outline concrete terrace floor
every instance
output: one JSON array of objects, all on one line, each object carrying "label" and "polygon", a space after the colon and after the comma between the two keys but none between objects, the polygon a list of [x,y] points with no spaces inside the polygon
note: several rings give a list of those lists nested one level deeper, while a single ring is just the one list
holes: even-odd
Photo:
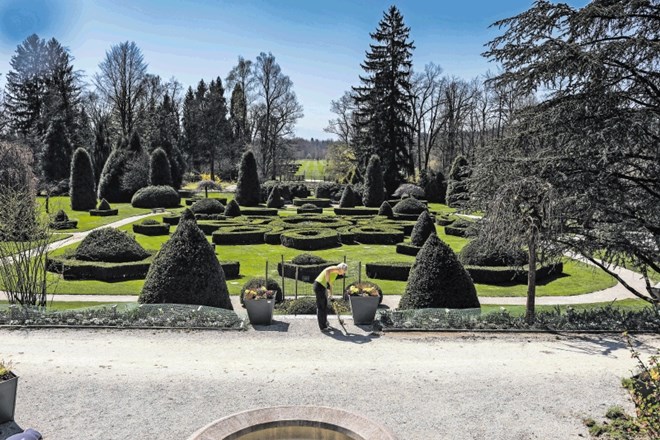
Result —
[{"label": "concrete terrace floor", "polygon": [[[389,428],[401,440],[466,439],[568,439],[589,437],[582,418],[601,418],[610,405],[620,405],[632,412],[632,404],[621,384],[621,377],[629,376],[636,366],[621,336],[511,335],[416,333],[374,335],[349,323],[349,335],[319,333],[314,319],[294,319],[278,317],[276,325],[243,332],[200,331],[76,330],[0,330],[0,356],[14,363],[14,371],[20,376],[16,423],[24,429],[34,427],[48,439],[185,439],[201,427],[221,417],[249,409],[283,405],[320,405],[358,412]],[[638,336],[638,349],[647,356],[660,348],[657,336]],[[0,426],[0,440],[15,425]]]}]

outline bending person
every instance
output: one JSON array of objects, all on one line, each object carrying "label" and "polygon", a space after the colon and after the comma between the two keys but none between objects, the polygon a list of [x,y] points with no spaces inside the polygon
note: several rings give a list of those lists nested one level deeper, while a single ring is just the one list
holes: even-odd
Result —
[{"label": "bending person", "polygon": [[313,285],[313,289],[316,296],[318,325],[322,332],[330,330],[329,324],[327,320],[328,310],[328,299],[332,298],[333,284],[339,275],[345,275],[348,267],[345,263],[341,263],[338,265],[329,267],[323,270],[315,280]]}]

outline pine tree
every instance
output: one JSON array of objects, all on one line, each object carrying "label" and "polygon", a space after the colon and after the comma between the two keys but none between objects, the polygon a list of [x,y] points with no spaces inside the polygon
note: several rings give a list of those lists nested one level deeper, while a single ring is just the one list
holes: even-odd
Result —
[{"label": "pine tree", "polygon": [[157,148],[151,155],[150,160],[149,179],[150,185],[163,185],[172,186],[172,179],[170,162],[165,151],[161,148]]},{"label": "pine tree", "polygon": [[216,162],[216,157],[218,150],[225,151],[229,150],[231,133],[229,123],[227,119],[227,109],[226,100],[224,96],[224,90],[221,79],[219,77],[210,82],[207,97],[207,110],[202,116],[206,121],[205,125],[207,129],[204,133],[208,138],[204,144],[205,146],[204,152],[207,160],[210,166],[211,180],[215,180]]},{"label": "pine tree", "polygon": [[380,207],[380,206],[384,199],[384,190],[383,175],[380,158],[376,155],[372,155],[367,166],[363,195],[363,203],[365,207]]},{"label": "pine tree", "polygon": [[96,200],[95,181],[91,158],[85,148],[78,148],[74,153],[71,163],[70,180],[70,200],[72,209],[78,211],[87,211],[96,207]]},{"label": "pine tree", "polygon": [[235,199],[240,206],[258,206],[260,199],[260,186],[257,169],[256,161],[254,155],[251,151],[248,151],[243,154],[239,170]]},{"label": "pine tree", "polygon": [[71,159],[71,146],[67,136],[66,129],[62,120],[58,118],[52,121],[44,138],[44,147],[41,162],[42,173],[46,181],[51,182],[58,182],[68,178],[70,169]]},{"label": "pine tree", "polygon": [[374,41],[366,55],[366,60],[361,66],[367,75],[360,77],[362,85],[354,88],[357,109],[355,114],[357,134],[355,142],[359,161],[363,165],[372,154],[378,154],[381,158],[385,175],[385,185],[390,195],[403,180],[399,170],[405,170],[409,175],[413,172],[407,146],[410,142],[408,121],[412,110],[410,104],[413,43],[409,41],[409,28],[404,25],[402,16],[396,6],[391,6],[382,19],[376,32],[369,34]]}]

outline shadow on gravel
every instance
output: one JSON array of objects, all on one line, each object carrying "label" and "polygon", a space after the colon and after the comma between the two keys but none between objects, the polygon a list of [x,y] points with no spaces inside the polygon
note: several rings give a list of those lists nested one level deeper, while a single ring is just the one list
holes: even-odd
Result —
[{"label": "shadow on gravel", "polygon": [[[625,340],[620,336],[581,335],[579,336],[569,335],[564,342],[567,347],[565,350],[569,351],[587,353],[585,354],[600,355],[610,357],[616,357],[613,353],[619,350],[623,350],[628,351],[628,346]],[[635,344],[636,348],[641,349],[647,348],[651,349],[654,347],[635,339]]]},{"label": "shadow on gravel", "polygon": [[275,320],[274,319],[270,325],[253,325],[253,329],[256,331],[273,332],[288,332],[290,323]]},{"label": "shadow on gravel", "polygon": [[24,430],[18,425],[14,421],[10,421],[2,424],[0,424],[0,440],[4,440],[13,435],[18,433],[22,433]]},{"label": "shadow on gravel", "polygon": [[[332,331],[324,334],[338,341],[344,342],[348,342],[356,344],[366,344],[379,337],[379,335],[371,333],[366,335],[361,334],[351,333],[344,334],[341,330],[331,326]],[[365,327],[369,331],[371,330],[370,326],[360,326],[360,328]]]}]

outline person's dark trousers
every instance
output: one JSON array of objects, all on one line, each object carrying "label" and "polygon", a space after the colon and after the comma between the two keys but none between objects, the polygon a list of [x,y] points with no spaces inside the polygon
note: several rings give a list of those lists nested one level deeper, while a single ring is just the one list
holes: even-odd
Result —
[{"label": "person's dark trousers", "polygon": [[327,299],[326,288],[322,285],[315,281],[313,285],[313,289],[315,293],[316,297],[317,311],[317,316],[319,328],[322,330],[327,327],[328,323],[327,319],[328,311],[327,313],[328,305]]}]

